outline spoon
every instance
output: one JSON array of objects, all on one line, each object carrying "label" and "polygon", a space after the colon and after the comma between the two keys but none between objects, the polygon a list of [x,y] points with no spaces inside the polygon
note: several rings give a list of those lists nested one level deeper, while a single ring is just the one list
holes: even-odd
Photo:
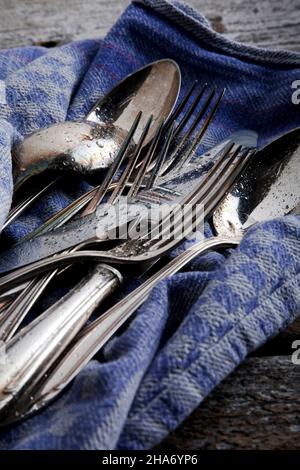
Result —
[{"label": "spoon", "polygon": [[300,129],[296,129],[284,135],[259,151],[225,198],[214,212],[213,217],[213,223],[216,233],[220,237],[241,237],[247,229],[256,223],[283,216],[290,213],[300,202]]},{"label": "spoon", "polygon": [[146,124],[149,114],[153,114],[153,125],[145,141],[144,147],[151,141],[160,122],[167,119],[172,111],[178,97],[181,81],[181,75],[178,65],[172,59],[162,59],[148,65],[128,76],[97,102],[82,122],[62,122],[37,131],[27,137],[12,150],[14,168],[13,173],[16,190],[29,178],[48,169],[63,170],[70,170],[82,173],[91,173],[98,170],[108,168],[112,163],[134,120],[139,112],[143,113],[135,136],[135,140],[129,152],[133,150],[139,139]]}]

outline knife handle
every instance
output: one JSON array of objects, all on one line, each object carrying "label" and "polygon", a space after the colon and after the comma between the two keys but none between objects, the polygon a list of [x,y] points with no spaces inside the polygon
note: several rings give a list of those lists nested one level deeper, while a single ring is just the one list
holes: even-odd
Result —
[{"label": "knife handle", "polygon": [[74,288],[37,318],[6,343],[5,360],[0,366],[0,422],[5,419],[12,403],[23,398],[30,390],[30,385],[36,381],[46,365],[50,366],[66,347],[82,327],[100,303],[120,286],[122,277],[118,270],[103,264],[97,264],[84,279],[79,282]]}]

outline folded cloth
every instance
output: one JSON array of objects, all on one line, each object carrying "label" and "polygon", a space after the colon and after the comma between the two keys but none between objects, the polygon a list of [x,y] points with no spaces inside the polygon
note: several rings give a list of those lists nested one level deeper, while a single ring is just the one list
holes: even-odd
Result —
[{"label": "folded cloth", "polygon": [[[195,260],[186,270],[159,284],[127,328],[113,338],[104,349],[100,360],[92,360],[60,398],[39,414],[24,422],[0,431],[0,449],[148,449],[157,444],[183,421],[222,380],[252,351],[292,321],[300,310],[300,220],[296,217],[290,216],[254,226],[248,232],[239,248],[227,256],[212,252]],[[7,102],[0,105],[0,194],[1,198],[0,225],[4,222],[10,206],[12,191],[10,149],[23,135],[54,122],[81,119],[96,100],[127,74],[154,60],[169,57],[177,61],[183,73],[183,94],[195,79],[220,88],[225,86],[227,91],[220,109],[203,142],[203,148],[208,148],[242,127],[258,131],[261,146],[281,134],[300,125],[299,107],[292,103],[292,83],[300,77],[300,55],[292,52],[264,50],[235,43],[212,31],[206,19],[185,4],[163,0],[145,0],[130,5],[103,41],[97,40],[81,41],[48,50],[40,47],[17,48],[0,52],[0,79],[5,82]],[[51,192],[3,233],[3,238],[17,240],[88,187],[79,177],[72,179],[71,183]]]}]

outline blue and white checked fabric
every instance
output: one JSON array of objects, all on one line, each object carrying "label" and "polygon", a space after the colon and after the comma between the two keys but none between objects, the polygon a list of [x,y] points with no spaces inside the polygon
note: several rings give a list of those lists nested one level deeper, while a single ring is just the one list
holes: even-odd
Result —
[{"label": "blue and white checked fabric", "polygon": [[[182,272],[160,283],[153,291],[148,301],[140,308],[131,324],[109,342],[98,359],[91,362],[57,401],[33,418],[0,432],[0,449],[147,449],[159,442],[185,419],[202,401],[248,354],[291,322],[300,310],[300,220],[296,217],[290,216],[261,224],[250,229],[239,248],[224,255],[215,252],[199,257]],[[186,5],[175,1],[146,0],[132,3],[120,18],[104,40],[86,40],[51,49],[31,47],[0,51],[0,79],[6,82],[6,104],[0,104],[0,226],[4,221],[10,206],[12,193],[11,146],[23,136],[51,123],[82,118],[95,101],[125,76],[145,64],[160,58],[169,57],[177,61],[183,73],[183,94],[195,79],[227,90],[223,103],[203,143],[203,149],[213,145],[240,128],[251,128],[259,133],[261,146],[281,134],[300,125],[300,107],[292,103],[292,83],[300,77],[300,55],[292,52],[263,50],[235,43],[212,31],[206,19]],[[17,240],[89,187],[80,177],[74,177],[65,185],[47,195],[3,233],[3,239]]]}]

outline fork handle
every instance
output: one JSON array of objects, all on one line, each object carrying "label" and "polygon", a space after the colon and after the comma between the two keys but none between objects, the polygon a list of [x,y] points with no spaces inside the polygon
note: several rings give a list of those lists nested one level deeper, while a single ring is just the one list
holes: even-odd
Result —
[{"label": "fork handle", "polygon": [[50,366],[66,347],[82,327],[96,308],[103,300],[120,286],[123,277],[115,268],[102,264],[97,264],[82,281],[81,281],[68,293],[6,343],[5,359],[0,366],[0,421],[5,420],[11,404],[20,399],[31,388],[31,384],[38,380],[40,373]]},{"label": "fork handle", "polygon": [[[194,258],[204,253],[208,250],[233,247],[239,245],[242,237],[231,238],[219,237],[213,238],[199,242],[190,249],[180,254],[131,293],[86,327],[76,336],[69,346],[61,355],[53,366],[52,370],[47,369],[47,377],[43,377],[40,383],[36,383],[31,403],[25,400],[13,411],[17,410],[19,416],[27,416],[43,407],[56,397],[75,377],[87,363],[107,342],[113,335],[147,298],[152,289],[160,281],[168,276],[172,275],[178,271]],[[15,413],[12,412],[10,416],[12,421],[16,421]]]}]

